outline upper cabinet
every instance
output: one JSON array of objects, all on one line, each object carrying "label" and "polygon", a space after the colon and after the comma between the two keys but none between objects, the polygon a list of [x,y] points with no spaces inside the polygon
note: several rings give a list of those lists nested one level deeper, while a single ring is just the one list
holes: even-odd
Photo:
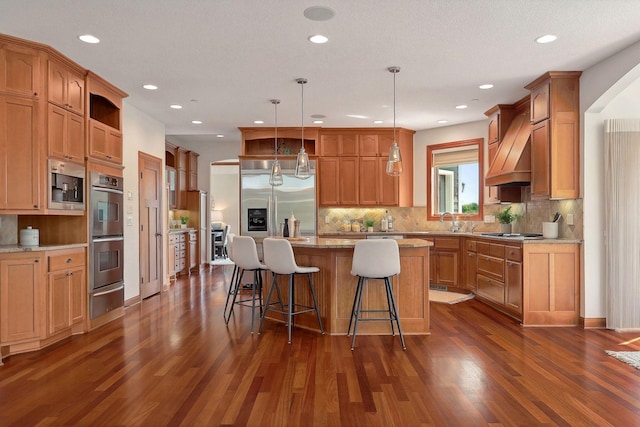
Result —
[{"label": "upper cabinet", "polygon": [[167,168],[167,183],[169,186],[169,209],[187,209],[187,192],[199,190],[197,177],[198,173],[197,161],[198,163],[199,154],[194,151],[190,151],[166,141],[165,144],[165,164]]},{"label": "upper cabinet", "polygon": [[79,115],[84,116],[85,108],[85,82],[83,73],[77,70],[53,60],[48,60],[48,85],[47,89],[49,102],[50,102]]},{"label": "upper cabinet", "polygon": [[[302,129],[289,127],[281,128],[277,128],[277,145],[275,139],[275,128],[263,127],[239,127],[242,134],[242,155],[257,155],[261,156],[270,155],[275,155],[276,145],[278,151],[278,155],[297,155],[302,144]],[[315,127],[304,127],[304,148],[308,155],[312,156],[317,153],[316,146],[318,139],[318,134],[319,128]]]},{"label": "upper cabinet", "polygon": [[87,91],[86,102],[89,108],[88,127],[88,154],[92,159],[122,165],[122,138],[121,119],[122,99],[128,95],[93,73],[89,72],[87,76]]},{"label": "upper cabinet", "polygon": [[532,172],[531,193],[532,199],[561,199],[578,198],[580,194],[579,183],[579,131],[580,127],[579,112],[579,79],[582,72],[548,72],[525,87],[531,91],[531,121],[533,125],[531,137],[531,168]]},{"label": "upper cabinet", "polygon": [[390,147],[393,143],[393,130],[388,128],[379,129],[365,128],[324,128],[320,129],[318,149],[318,206],[398,206],[409,207],[413,205],[413,131],[402,129],[396,129],[397,141],[403,156],[404,173],[398,178],[386,175],[386,165]]},{"label": "upper cabinet", "polygon": [[0,91],[8,94],[32,97],[38,97],[42,89],[42,82],[40,69],[41,59],[39,53],[36,49],[31,48],[14,43],[6,42],[0,38]]}]

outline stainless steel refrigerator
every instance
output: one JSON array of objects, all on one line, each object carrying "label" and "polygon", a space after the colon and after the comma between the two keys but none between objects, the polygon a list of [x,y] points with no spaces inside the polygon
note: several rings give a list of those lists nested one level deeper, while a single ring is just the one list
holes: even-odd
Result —
[{"label": "stainless steel refrigerator", "polygon": [[[283,185],[274,187],[269,184],[270,171],[273,160],[244,160],[240,161],[241,223],[241,234],[257,237],[273,236],[280,234],[280,223],[294,212],[296,219],[300,220],[300,234],[304,236],[316,235],[316,186],[315,161],[311,159],[311,176],[306,179],[299,179],[294,176],[295,168],[295,160],[285,160],[279,159],[283,172]],[[263,220],[266,227],[260,227]]]}]

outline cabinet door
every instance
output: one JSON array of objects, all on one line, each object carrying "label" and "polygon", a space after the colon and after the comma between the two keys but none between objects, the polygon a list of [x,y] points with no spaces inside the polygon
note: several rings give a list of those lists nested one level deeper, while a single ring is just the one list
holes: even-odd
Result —
[{"label": "cabinet door", "polygon": [[89,149],[89,156],[119,164],[122,164],[122,133],[102,123],[92,119],[90,122]]},{"label": "cabinet door", "polygon": [[85,86],[83,77],[71,71],[67,71],[67,108],[72,111],[84,117]]},{"label": "cabinet door", "polygon": [[467,252],[465,260],[465,287],[475,293],[477,290],[477,257],[476,253],[472,252]]},{"label": "cabinet door", "polygon": [[[487,141],[489,145],[499,142],[499,117],[500,117],[498,113],[493,113],[489,118],[488,133],[488,137]],[[489,158],[489,165],[491,162],[492,158],[490,153]]]},{"label": "cabinet door", "polygon": [[386,206],[399,206],[399,177],[387,175],[386,170],[386,166],[389,159],[385,157],[380,157],[378,160],[378,186],[379,190],[378,199],[378,204]]},{"label": "cabinet door", "polygon": [[320,156],[337,156],[341,154],[340,147],[341,139],[341,135],[320,135],[320,148],[319,152]]},{"label": "cabinet door", "polygon": [[521,314],[522,312],[522,263],[511,261],[507,261],[505,268],[505,286],[506,290],[505,301],[506,305]]},{"label": "cabinet door", "polygon": [[69,272],[65,271],[50,273],[47,290],[47,310],[48,314],[47,329],[48,336],[50,336],[70,328],[70,301]]},{"label": "cabinet door", "polygon": [[499,143],[497,142],[493,142],[495,143],[488,144],[488,162],[489,166],[492,164],[495,158],[499,148]]},{"label": "cabinet door", "polygon": [[549,121],[546,120],[533,126],[531,136],[531,167],[532,171],[531,178],[531,194],[533,198],[548,198],[550,195],[550,156]]},{"label": "cabinet door", "polygon": [[67,113],[66,146],[66,156],[68,160],[80,163],[84,163],[85,155],[84,118],[80,116],[71,113]]},{"label": "cabinet door", "polygon": [[378,142],[378,135],[358,135],[358,139],[359,151],[360,156],[378,156],[379,151]]},{"label": "cabinet door", "polygon": [[67,97],[68,75],[66,69],[62,65],[52,61],[48,61],[48,87],[47,85],[48,100],[62,107],[65,107],[67,103]]},{"label": "cabinet door", "polygon": [[358,205],[359,201],[358,195],[359,183],[359,176],[358,157],[341,157],[339,160],[339,170],[340,203],[343,205],[349,205],[351,206]]},{"label": "cabinet door", "polygon": [[329,157],[325,158],[321,157],[318,160],[318,182],[319,206],[336,206],[340,204],[339,193],[339,182],[340,178],[339,173],[339,159],[336,157]]},{"label": "cabinet door", "polygon": [[40,72],[40,60],[36,51],[31,49],[18,46],[6,45],[0,48],[0,91],[18,95],[33,96],[38,96],[41,87]]},{"label": "cabinet door", "polygon": [[187,209],[187,171],[184,169],[177,169],[176,180],[177,187],[176,200],[176,204],[178,209]]},{"label": "cabinet door", "polygon": [[359,201],[359,205],[377,205],[379,200],[379,184],[381,183],[379,177],[379,157],[359,157],[359,192],[358,197]]},{"label": "cabinet door", "polygon": [[437,277],[436,279],[437,283],[442,285],[456,287],[458,286],[458,254],[451,252],[439,252],[437,259]]},{"label": "cabinet door", "polygon": [[41,171],[39,157],[40,153],[37,135],[37,102],[33,100],[0,95],[0,209],[13,210],[39,210],[39,192]]},{"label": "cabinet door", "polygon": [[5,344],[41,338],[42,327],[40,315],[43,311],[42,291],[44,287],[44,278],[42,274],[42,264],[40,256],[5,256],[0,259],[0,343]]},{"label": "cabinet door", "polygon": [[50,103],[48,105],[48,151],[49,157],[53,157],[61,159],[66,159],[66,134],[67,130],[66,127],[66,116],[67,112],[62,108]]},{"label": "cabinet door", "polygon": [[122,164],[123,157],[122,154],[123,147],[122,134],[121,132],[112,128],[109,128],[108,133],[108,139],[107,144],[108,152],[108,159],[118,164]]},{"label": "cabinet door", "polygon": [[187,189],[190,191],[194,191],[198,190],[198,182],[197,178],[198,172],[198,163],[197,165],[199,154],[192,151],[188,152],[188,178]]},{"label": "cabinet door", "polygon": [[531,109],[531,123],[537,123],[550,117],[550,83],[548,82],[531,91],[530,103]]},{"label": "cabinet door", "polygon": [[176,244],[170,242],[168,246],[168,274],[170,277],[175,275],[176,271]]},{"label": "cabinet door", "polygon": [[76,269],[70,271],[70,307],[71,325],[81,323],[86,319],[86,298],[87,294],[86,275],[86,270],[84,267]]},{"label": "cabinet door", "polygon": [[189,268],[191,269],[195,268],[198,264],[197,263],[198,259],[197,248],[197,242],[195,241],[190,241],[189,244]]},{"label": "cabinet door", "polygon": [[385,158],[385,165],[388,158],[389,152],[393,142],[397,140],[398,137],[394,138],[393,132],[386,134],[380,134],[378,137],[378,155]]}]

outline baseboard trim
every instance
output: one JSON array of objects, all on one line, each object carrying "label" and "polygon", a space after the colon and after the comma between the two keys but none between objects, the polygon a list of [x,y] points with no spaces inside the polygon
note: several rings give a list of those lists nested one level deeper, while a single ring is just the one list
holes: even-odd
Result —
[{"label": "baseboard trim", "polygon": [[605,329],[606,327],[606,318],[588,318],[580,317],[580,325],[585,329]]},{"label": "baseboard trim", "polygon": [[139,303],[141,302],[141,298],[140,295],[138,295],[124,301],[124,303],[125,307],[129,307]]}]

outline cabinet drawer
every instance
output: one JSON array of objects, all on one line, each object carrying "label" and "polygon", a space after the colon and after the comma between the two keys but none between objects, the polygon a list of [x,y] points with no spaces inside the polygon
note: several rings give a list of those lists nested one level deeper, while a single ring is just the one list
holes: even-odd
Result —
[{"label": "cabinet drawer", "polygon": [[197,241],[197,234],[194,232],[190,233],[189,234],[189,240],[192,242]]},{"label": "cabinet drawer", "polygon": [[474,240],[467,240],[466,243],[466,247],[467,251],[476,252],[476,246],[477,242]]},{"label": "cabinet drawer", "polygon": [[181,250],[177,252],[177,258],[180,259],[184,259],[186,256],[186,250]]},{"label": "cabinet drawer", "polygon": [[505,246],[505,257],[507,260],[516,261],[520,262],[522,259],[522,249],[518,247]]},{"label": "cabinet drawer", "polygon": [[504,283],[484,276],[478,273],[477,278],[477,291],[478,295],[486,298],[501,304],[505,304],[505,294]]},{"label": "cabinet drawer", "polygon": [[53,255],[49,255],[48,266],[48,270],[49,272],[61,270],[65,270],[73,268],[80,266],[84,266],[86,263],[84,249],[79,251],[73,251],[61,253]]},{"label": "cabinet drawer", "polygon": [[181,251],[184,251],[186,248],[186,242],[182,242],[178,244],[177,249]]},{"label": "cabinet drawer", "polygon": [[186,240],[186,238],[185,233],[181,233],[177,236],[178,238],[178,242],[185,242]]},{"label": "cabinet drawer", "polygon": [[434,244],[434,248],[439,249],[459,249],[460,245],[460,239],[456,237],[457,238],[437,238],[433,239]]},{"label": "cabinet drawer", "polygon": [[489,243],[483,242],[477,242],[477,253],[499,258],[504,258],[505,250],[504,245],[500,244]]},{"label": "cabinet drawer", "polygon": [[477,271],[482,272],[499,280],[503,280],[504,276],[504,259],[492,257],[480,254],[477,257]]},{"label": "cabinet drawer", "polygon": [[178,266],[176,269],[177,271],[181,271],[185,269],[186,263],[185,259],[184,258],[180,260],[179,259]]},{"label": "cabinet drawer", "polygon": [[175,244],[177,240],[177,236],[175,234],[171,234],[170,232],[169,237],[169,245],[173,245]]}]

